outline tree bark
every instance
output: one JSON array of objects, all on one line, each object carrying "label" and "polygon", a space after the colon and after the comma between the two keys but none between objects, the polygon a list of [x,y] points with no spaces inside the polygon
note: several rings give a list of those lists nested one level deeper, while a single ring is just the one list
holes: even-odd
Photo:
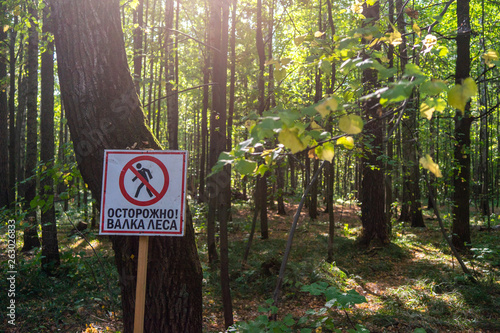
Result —
[{"label": "tree bark", "polygon": [[[54,43],[46,38],[47,34],[52,32],[52,20],[50,16],[49,7],[43,8],[43,31],[45,35],[46,48],[45,52],[41,54],[41,107],[40,134],[41,138],[40,161],[47,170],[54,167],[54,92]],[[40,181],[40,194],[47,204],[42,210],[41,218],[42,234],[42,258],[41,262],[43,270],[49,273],[53,272],[54,268],[58,267],[60,263],[54,202],[54,183],[51,173],[44,173]]]},{"label": "tree bark", "polygon": [[144,0],[138,0],[138,4],[136,9],[134,12],[134,23],[138,24],[134,31],[134,36],[133,40],[134,50],[134,60],[133,58],[134,66],[134,80],[136,91],[139,96],[141,95],[142,67],[142,62],[144,50],[143,49],[143,24],[144,26],[143,16]]},{"label": "tree bark", "polygon": [[[464,250],[470,246],[471,240],[469,219],[470,213],[469,209],[470,191],[470,131],[472,120],[470,113],[470,102],[467,104],[464,112],[457,111],[455,118],[455,138],[454,157],[455,163],[453,179],[454,189],[452,213],[453,217],[452,230],[452,241],[457,250]],[[455,83],[460,85],[464,79],[469,77],[471,64],[470,55],[470,37],[471,33],[469,9],[469,0],[457,0],[457,18],[458,30],[456,39],[457,43],[457,51]]]},{"label": "tree bark", "polygon": [[[377,245],[383,245],[389,243],[389,238],[386,217],[384,211],[385,206],[384,199],[384,172],[382,160],[379,158],[383,153],[383,121],[380,120],[365,124],[364,133],[363,142],[366,143],[363,150],[362,165],[361,198],[362,204],[361,208],[362,214],[361,218],[363,230],[358,242],[362,246],[369,246],[374,243]],[[364,102],[363,108],[365,113],[366,120],[378,119],[382,113],[381,107],[377,98],[371,98]],[[378,85],[377,72],[372,69],[364,69],[362,76],[362,81],[366,93],[370,92]],[[374,24],[379,18],[380,5],[377,1],[373,6],[363,5],[363,13],[369,22],[368,24]]]},{"label": "tree bark", "polygon": [[[214,166],[218,159],[221,152],[225,151],[227,140],[226,136],[227,106],[226,100],[227,72],[228,30],[229,4],[224,0],[212,0],[210,11],[210,44],[213,48],[212,53],[213,74],[212,79],[214,83],[212,90],[212,101],[210,147],[210,167]],[[230,190],[231,178],[230,166],[226,166],[219,172],[208,179],[214,193],[210,193],[209,210],[216,208],[220,224],[220,272],[222,299],[224,311],[224,323],[226,328],[233,324],[232,302],[229,284],[228,232],[227,225],[230,216],[231,200]],[[212,211],[207,218],[214,219],[216,214]],[[207,223],[214,223],[214,221],[207,221]]]},{"label": "tree bark", "polygon": [[37,18],[37,9],[34,2],[30,2],[28,5],[31,18],[31,26],[29,30],[27,57],[27,89],[26,94],[27,116],[26,158],[25,173],[25,208],[28,212],[27,216],[28,226],[24,231],[24,245],[21,251],[27,251],[40,246],[37,230],[38,228],[36,216],[36,209],[31,208],[30,203],[37,196],[36,183],[37,183],[35,170],[38,158],[37,140],[38,136],[37,129],[37,122],[38,112],[37,105],[38,83],[38,34],[36,25],[33,19]]},{"label": "tree bark", "polygon": [[[104,149],[124,149],[135,145],[136,149],[161,149],[157,140],[149,130],[128,67],[120,21],[118,0],[101,1],[97,0],[66,1],[50,0],[55,25],[54,30],[61,90],[79,168],[83,177],[96,199],[101,199],[102,172]],[[150,237],[149,248],[150,256],[148,266],[146,300],[145,332],[202,332],[202,303],[201,286],[202,274],[196,249],[190,213],[187,208],[185,237]],[[122,294],[124,332],[132,332],[137,268],[138,237],[111,236]]]}]

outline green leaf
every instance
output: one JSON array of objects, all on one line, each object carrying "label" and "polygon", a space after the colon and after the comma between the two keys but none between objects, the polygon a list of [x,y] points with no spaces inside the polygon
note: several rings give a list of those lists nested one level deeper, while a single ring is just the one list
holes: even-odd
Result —
[{"label": "green leaf", "polygon": [[326,32],[317,31],[314,33],[314,37],[317,38],[319,38],[323,36],[325,33]]},{"label": "green leaf", "polygon": [[289,327],[295,324],[295,322],[292,316],[292,314],[288,314],[282,319],[284,320],[282,320],[285,325]]},{"label": "green leaf", "polygon": [[423,166],[422,167],[428,170],[434,174],[434,175],[439,178],[443,176],[440,170],[439,165],[434,162],[432,158],[429,154],[426,154],[426,156],[419,159],[419,163]]},{"label": "green leaf", "polygon": [[344,137],[340,137],[337,141],[337,145],[342,145],[346,148],[349,149],[353,149],[354,147],[354,139],[350,136],[345,137],[344,135]]},{"label": "green leaf", "polygon": [[422,103],[420,107],[420,110],[421,116],[426,118],[430,121],[432,117],[435,110],[436,111],[443,112],[446,107],[446,103],[443,99],[439,98],[428,98],[428,100]]},{"label": "green leaf", "polygon": [[256,170],[257,166],[257,162],[244,159],[240,159],[239,161],[238,159],[234,165],[235,170],[241,174],[242,175],[247,175],[252,173]]},{"label": "green leaf", "polygon": [[322,103],[315,107],[315,111],[316,109],[321,115],[323,119],[333,111],[337,110],[338,106],[338,102],[336,98],[334,97],[330,97],[332,98],[327,99]]},{"label": "green leaf", "polygon": [[430,80],[432,81],[427,81],[423,83],[420,87],[420,93],[424,95],[436,95],[447,89],[447,87],[444,81],[440,80]]},{"label": "green leaf", "polygon": [[269,169],[268,165],[264,164],[263,164],[259,165],[259,166],[257,170],[257,174],[263,176],[264,176],[267,171],[269,171]]},{"label": "green leaf", "polygon": [[300,138],[299,139],[298,130],[295,128],[291,129],[287,128],[285,128],[281,130],[279,134],[278,139],[285,147],[290,149],[292,153],[296,153],[300,151],[305,149],[307,146],[307,144],[304,144]]},{"label": "green leaf", "polygon": [[281,67],[281,63],[277,60],[273,59],[270,59],[266,61],[264,65],[266,66],[271,65],[280,65]]},{"label": "green leaf", "polygon": [[278,81],[279,81],[283,80],[286,76],[287,73],[286,68],[282,67],[282,68],[274,70],[274,78]]},{"label": "green leaf", "polygon": [[434,109],[436,108],[432,107],[425,102],[423,102],[420,107],[420,110],[421,116],[426,118],[429,120],[431,120],[433,113],[436,110]]},{"label": "green leaf", "polygon": [[349,114],[351,115],[346,115],[341,117],[339,121],[339,126],[340,130],[348,134],[352,134],[352,135],[360,133],[362,131],[364,124],[362,119],[359,115]]},{"label": "green leaf", "polygon": [[498,52],[494,50],[490,49],[487,52],[482,55],[483,59],[485,60],[485,64],[489,66],[490,68],[495,66],[495,62],[499,60]]},{"label": "green leaf", "polygon": [[331,74],[332,68],[331,62],[327,60],[324,59],[320,61],[320,65],[319,66],[322,71],[327,75]]},{"label": "green leaf", "polygon": [[457,84],[448,91],[448,103],[453,107],[459,110],[464,113],[466,105],[472,96],[476,95],[478,91],[477,85],[473,79],[469,77],[464,80],[462,84]]},{"label": "green leaf", "polygon": [[418,27],[417,23],[414,23],[412,27],[412,29],[420,38],[421,34],[421,30],[419,26]]},{"label": "green leaf", "polygon": [[405,75],[406,75],[410,77],[413,76],[417,77],[420,76],[425,76],[425,75],[421,70],[419,66],[410,63],[405,66],[405,71],[404,69]]},{"label": "green leaf", "polygon": [[463,87],[463,93],[466,98],[469,99],[473,96],[477,95],[478,91],[478,89],[477,85],[474,80],[470,77],[469,77],[464,80],[462,85]]},{"label": "green leaf", "polygon": [[305,40],[307,36],[308,35],[301,35],[303,36],[299,36],[294,39],[294,43],[296,46],[300,46]]},{"label": "green leaf", "polygon": [[322,145],[315,148],[315,152],[319,159],[321,160],[325,160],[331,163],[334,157],[334,146],[332,143],[328,142]]}]

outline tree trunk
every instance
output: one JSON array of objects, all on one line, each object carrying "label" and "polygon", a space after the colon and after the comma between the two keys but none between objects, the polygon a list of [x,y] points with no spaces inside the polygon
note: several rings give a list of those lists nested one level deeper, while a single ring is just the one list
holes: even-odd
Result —
[{"label": "tree trunk", "polygon": [[18,152],[15,156],[16,162],[17,196],[18,200],[24,197],[25,189],[25,185],[20,183],[25,179],[24,169],[25,171],[25,144],[26,138],[25,134],[26,120],[26,96],[27,80],[25,76],[21,74],[18,78],[18,107],[17,107],[15,135],[16,138],[15,143],[15,151]]},{"label": "tree trunk", "polygon": [[34,2],[28,4],[30,16],[32,14],[31,25],[29,29],[27,64],[27,90],[26,94],[27,116],[26,158],[25,175],[26,182],[25,187],[25,208],[27,212],[28,227],[24,231],[24,245],[21,251],[27,251],[40,246],[37,230],[38,228],[36,217],[36,209],[31,208],[30,203],[36,196],[36,177],[35,170],[38,158],[37,155],[37,123],[38,111],[37,107],[38,79],[38,36],[37,27],[33,21],[37,16],[37,9]]},{"label": "tree trunk", "polygon": [[236,34],[237,12],[237,0],[232,0],[232,9],[230,49],[230,62],[230,76],[229,99],[228,115],[227,124],[227,139],[226,150],[231,152],[232,146],[232,142],[233,122],[235,103],[235,94],[236,72]]},{"label": "tree trunk", "polygon": [[143,53],[145,53],[143,49],[143,24],[144,26],[143,17],[143,7],[144,0],[138,0],[138,4],[136,9],[134,12],[134,23],[138,25],[134,30],[134,36],[133,40],[134,50],[134,60],[133,58],[134,66],[134,80],[136,91],[139,96],[141,95],[142,67],[142,63]]},{"label": "tree trunk", "polygon": [[203,94],[201,122],[201,151],[199,171],[200,176],[199,191],[199,202],[206,202],[205,184],[207,159],[207,154],[208,122],[207,115],[209,104],[209,72],[210,62],[208,53],[205,55],[203,71]]},{"label": "tree trunk", "polygon": [[[422,214],[420,199],[420,188],[418,183],[420,176],[416,148],[415,146],[418,134],[417,123],[417,116],[415,98],[414,93],[410,97],[410,107],[407,108],[407,113],[402,122],[403,133],[403,201],[400,221],[406,221],[411,222],[411,227],[425,227]],[[401,69],[403,72],[407,64],[408,53],[406,41],[405,30],[406,23],[404,19],[404,15],[399,15],[397,21],[398,29],[402,37],[402,42],[399,46],[399,50],[401,55]],[[403,12],[403,0],[396,0],[396,12]]]},{"label": "tree trunk", "polygon": [[[174,37],[174,40],[171,39],[174,19],[174,1],[171,0],[166,1],[165,16],[166,27],[165,36],[165,62],[166,66],[165,70],[166,78],[165,91],[167,99],[167,115],[168,119],[167,123],[168,133],[168,148],[172,150],[178,150],[178,124],[179,120],[178,107],[178,84],[177,47],[177,36]],[[178,23],[176,19],[176,24]]]},{"label": "tree trunk", "polygon": [[[0,208],[4,207],[8,207],[10,201],[9,194],[9,151],[8,147],[9,135],[9,130],[13,132],[13,128],[8,129],[8,118],[9,112],[6,89],[1,88],[0,91],[0,176],[0,201]],[[0,58],[0,80],[3,81],[7,76],[6,56],[5,58]],[[6,43],[7,43],[7,34],[2,27],[0,30],[0,45]],[[0,5],[0,11],[4,11],[4,5]]]},{"label": "tree trunk", "polygon": [[[161,149],[157,140],[148,129],[128,67],[119,15],[119,1],[82,0],[77,2],[50,0],[55,25],[54,30],[61,89],[77,160],[82,175],[97,201],[101,199],[102,172],[104,149],[123,149],[134,146],[138,149]],[[144,332],[202,332],[202,297],[201,292],[202,274],[196,249],[190,213],[187,208],[186,223],[186,233],[184,237],[151,237],[149,244],[149,258]],[[132,332],[133,322],[137,266],[138,236],[111,236],[122,294],[124,333]]]},{"label": "tree trunk", "polygon": [[[16,77],[16,68],[17,58],[15,50],[17,34],[16,29],[12,28],[10,30],[9,58],[10,85],[9,98],[9,182],[8,186],[10,205],[13,206],[15,201],[16,173],[16,153],[15,146],[16,142],[15,119],[15,111]],[[18,16],[15,16],[14,21],[14,26],[16,26],[18,22]]]},{"label": "tree trunk", "polygon": [[[455,163],[453,180],[454,178],[454,204],[452,208],[453,221],[452,225],[453,243],[457,250],[464,250],[469,246],[471,242],[469,218],[470,213],[469,209],[470,189],[470,131],[472,120],[470,113],[470,102],[467,104],[464,112],[457,111],[455,118],[455,138],[454,157]],[[455,83],[459,84],[470,75],[470,36],[471,32],[469,10],[469,0],[457,0],[457,17],[458,31],[456,39],[457,43],[457,55],[456,64]]]},{"label": "tree trunk", "polygon": [[276,170],[277,174],[277,196],[278,210],[278,214],[284,216],[286,215],[286,211],[284,203],[285,180],[284,179],[284,169],[286,165],[282,160],[278,160],[277,162],[277,166]]},{"label": "tree trunk", "polygon": [[[40,161],[46,168],[46,170],[54,167],[54,57],[54,43],[45,38],[46,46],[46,50],[41,56],[41,107],[40,134],[41,138]],[[51,273],[60,263],[54,202],[54,182],[51,174],[45,173],[40,182],[40,195],[46,201],[46,206],[42,210],[41,218],[42,234],[42,257],[41,264],[44,271]],[[43,9],[43,31],[46,37],[52,28],[52,22],[48,6]]]},{"label": "tree trunk", "polygon": [[[228,31],[229,3],[223,0],[212,0],[210,11],[210,45],[213,46],[212,61],[213,74],[212,79],[214,83],[212,90],[212,101],[210,147],[210,167],[214,166],[220,155],[226,148],[226,135],[227,105],[226,101],[227,69]],[[218,173],[210,177],[209,181],[214,192],[210,195],[209,206],[217,209],[220,225],[220,273],[222,297],[224,312],[224,323],[226,328],[233,324],[232,303],[229,284],[228,232],[227,225],[230,216],[231,200],[230,190],[231,178],[230,166],[226,166]],[[209,218],[214,219],[216,215],[212,213]]]},{"label": "tree trunk", "polygon": [[[362,222],[362,233],[358,241],[361,246],[368,246],[373,243],[377,245],[383,245],[389,243],[389,238],[386,217],[384,211],[385,206],[384,199],[384,172],[382,160],[379,158],[383,153],[383,121],[379,120],[367,123],[364,129],[364,136],[363,141],[366,142],[362,159],[362,182],[361,186],[362,214],[361,218]],[[363,108],[366,116],[366,120],[377,119],[382,113],[381,107],[377,98],[371,98],[364,102]],[[376,71],[372,69],[364,69],[362,76],[362,81],[366,93],[372,91],[378,84]],[[374,24],[379,18],[380,5],[377,1],[373,6],[363,5],[363,13],[367,20],[370,20],[368,24]]]},{"label": "tree trunk", "polygon": [[[258,96],[258,112],[261,116],[266,108],[265,97],[265,82],[264,78],[265,64],[265,46],[263,38],[262,19],[262,1],[258,0],[257,5],[256,22],[257,26],[256,33],[256,46],[259,60],[259,72],[257,80]],[[258,198],[260,211],[261,237],[263,239],[268,239],[269,235],[268,228],[267,205],[267,174],[262,177],[257,177],[257,192],[256,197]]]}]

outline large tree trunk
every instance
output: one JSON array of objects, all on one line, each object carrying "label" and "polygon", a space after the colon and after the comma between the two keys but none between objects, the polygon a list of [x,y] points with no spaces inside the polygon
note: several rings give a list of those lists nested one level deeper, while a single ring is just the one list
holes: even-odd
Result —
[{"label": "large tree trunk", "polygon": [[[472,120],[470,113],[470,103],[467,103],[464,113],[457,111],[455,118],[455,138],[454,157],[455,161],[454,174],[454,204],[452,209],[453,221],[452,227],[453,241],[454,246],[459,250],[463,250],[470,245],[471,241],[469,220],[470,178],[470,131]],[[470,75],[470,36],[471,32],[469,10],[469,0],[457,0],[457,17],[458,31],[456,39],[457,41],[457,55],[456,64],[455,83],[459,84]]]},{"label": "large tree trunk", "polygon": [[[81,174],[95,197],[100,201],[101,195],[103,157],[104,149],[123,149],[136,145],[136,149],[161,149],[159,143],[146,126],[146,120],[138,99],[133,81],[128,68],[119,16],[119,0],[97,0],[65,1],[50,0],[55,25],[54,29],[60,83],[75,152]],[[145,332],[202,332],[202,305],[201,284],[202,274],[196,249],[190,213],[188,209],[186,233],[185,237],[151,237],[149,244],[149,254],[145,325]],[[111,236],[122,294],[124,332],[132,332],[133,323],[137,265],[138,237],[126,236]]]},{"label": "large tree trunk", "polygon": [[[54,167],[54,78],[54,43],[45,38],[46,43],[46,50],[41,56],[41,109],[40,132],[41,139],[40,160],[47,169]],[[40,182],[41,187],[40,194],[48,206],[43,208],[41,216],[42,236],[42,269],[49,273],[60,264],[54,201],[54,184],[52,176],[46,173]],[[43,31],[46,37],[52,28],[52,20],[49,12],[49,8],[45,7],[43,11],[44,15],[43,22]]]},{"label": "large tree trunk", "polygon": [[36,209],[31,208],[30,203],[36,196],[36,177],[35,170],[37,162],[37,139],[38,135],[37,130],[37,119],[38,113],[37,104],[38,82],[38,36],[37,27],[34,22],[37,16],[37,9],[34,3],[28,3],[30,16],[32,14],[31,25],[29,29],[29,41],[27,54],[27,59],[28,65],[26,102],[27,108],[27,126],[26,149],[25,179],[27,180],[25,184],[25,207],[28,212],[27,216],[28,226],[24,231],[24,245],[21,251],[27,251],[40,246],[37,230],[38,228],[36,217]]},{"label": "large tree trunk", "polygon": [[[383,143],[383,127],[384,123],[382,120],[367,123],[364,130],[365,135],[363,139],[367,144],[364,149],[364,154],[362,160],[362,179],[361,190],[362,212],[362,233],[358,241],[361,246],[369,246],[373,241],[376,244],[381,245],[389,243],[389,238],[386,218],[385,214],[384,191],[384,172],[382,160],[380,157],[383,153],[382,149]],[[367,120],[379,118],[382,112],[378,99],[374,98],[370,98],[365,102],[363,107]],[[362,80],[366,94],[377,86],[377,72],[372,69],[367,69],[363,71]],[[372,6],[364,5],[363,13],[370,23],[368,24],[374,24],[379,18],[380,5],[378,1]]]}]

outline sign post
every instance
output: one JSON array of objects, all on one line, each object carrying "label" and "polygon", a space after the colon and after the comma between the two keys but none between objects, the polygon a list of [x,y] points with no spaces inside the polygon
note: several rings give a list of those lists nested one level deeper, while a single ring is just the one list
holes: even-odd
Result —
[{"label": "sign post", "polygon": [[139,242],[134,327],[134,333],[142,333],[144,328],[144,317],[145,309],[149,236],[183,236],[185,229],[185,211],[186,189],[187,151],[114,150],[105,150],[103,170],[103,180],[101,210],[101,216],[99,234],[104,235],[140,236]]},{"label": "sign post", "polygon": [[134,333],[143,333],[144,323],[145,299],[146,293],[147,271],[148,246],[149,242],[149,236],[139,236],[139,242],[138,265],[137,272],[136,295],[135,309],[134,324]]}]

